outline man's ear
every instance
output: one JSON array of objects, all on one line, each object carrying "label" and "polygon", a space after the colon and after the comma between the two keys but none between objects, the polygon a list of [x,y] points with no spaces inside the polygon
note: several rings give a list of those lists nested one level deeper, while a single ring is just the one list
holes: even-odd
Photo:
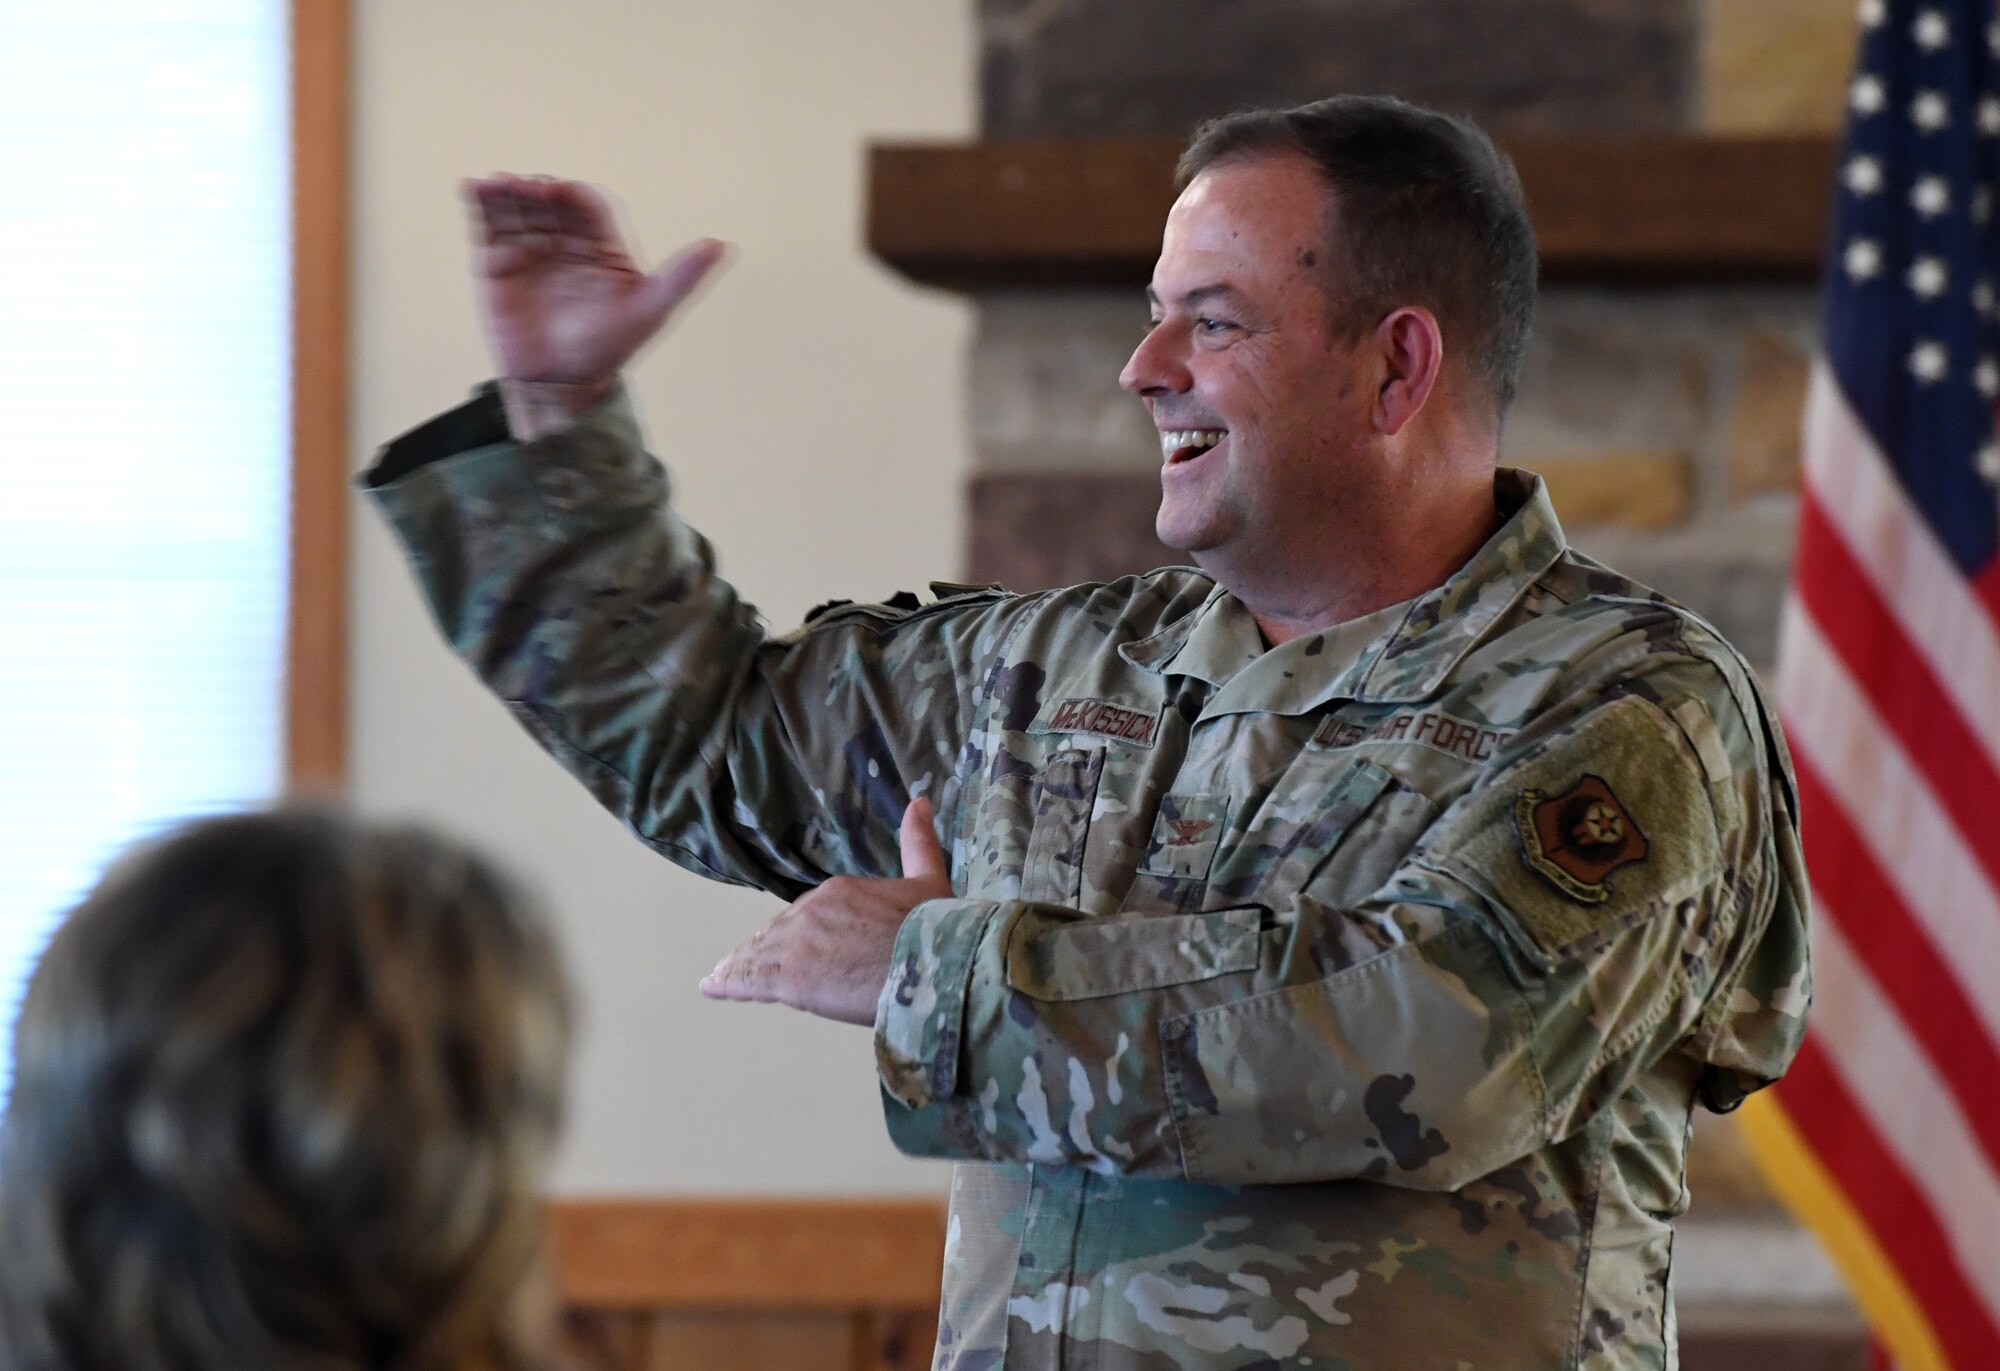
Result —
[{"label": "man's ear", "polygon": [[1429,310],[1414,305],[1394,310],[1380,321],[1373,336],[1381,362],[1380,381],[1372,410],[1373,425],[1385,436],[1395,436],[1424,408],[1439,378],[1444,364],[1444,346],[1438,321]]}]

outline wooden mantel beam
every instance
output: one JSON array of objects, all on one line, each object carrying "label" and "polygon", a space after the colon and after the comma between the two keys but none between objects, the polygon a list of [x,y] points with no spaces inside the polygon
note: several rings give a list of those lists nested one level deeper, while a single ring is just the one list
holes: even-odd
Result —
[{"label": "wooden mantel beam", "polygon": [[[1811,282],[1819,273],[1826,239],[1836,157],[1834,140],[1821,136],[1651,136],[1518,138],[1504,143],[1522,176],[1541,245],[1545,280],[1650,285],[1691,281]],[[875,255],[913,281],[963,291],[1014,287],[1141,286],[1149,276],[1164,216],[1172,201],[1171,175],[1181,145],[1175,139],[1002,140],[967,144],[877,144],[870,149],[866,240]]]}]

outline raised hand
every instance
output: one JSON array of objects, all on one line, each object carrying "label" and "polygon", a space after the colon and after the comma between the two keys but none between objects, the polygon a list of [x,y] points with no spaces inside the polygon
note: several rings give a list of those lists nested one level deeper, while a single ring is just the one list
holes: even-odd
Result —
[{"label": "raised hand", "polygon": [[511,176],[465,181],[463,191],[472,219],[483,322],[499,370],[509,423],[516,437],[527,441],[581,413],[609,393],[621,369],[723,256],[724,245],[710,238],[696,241],[649,275],[637,267],[618,232],[609,205],[597,190],[577,182]]},{"label": "raised hand", "polygon": [[702,993],[713,999],[776,1002],[842,1022],[873,1025],[880,993],[890,973],[897,934],[909,911],[925,900],[952,896],[948,860],[935,836],[930,800],[919,797],[906,808],[900,832],[903,872],[902,878],[836,877],[822,884],[780,913],[766,928],[731,952],[701,984]]}]

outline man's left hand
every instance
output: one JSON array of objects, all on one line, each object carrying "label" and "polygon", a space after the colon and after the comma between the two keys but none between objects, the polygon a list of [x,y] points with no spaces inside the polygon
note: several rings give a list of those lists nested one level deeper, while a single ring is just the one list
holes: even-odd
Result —
[{"label": "man's left hand", "polygon": [[923,901],[952,896],[948,861],[935,836],[930,800],[918,797],[906,809],[899,832],[904,875],[899,880],[835,876],[785,909],[765,928],[726,957],[701,983],[702,993],[714,999],[780,1003],[838,1021],[872,1026],[881,990],[889,975],[897,933],[910,910]]}]

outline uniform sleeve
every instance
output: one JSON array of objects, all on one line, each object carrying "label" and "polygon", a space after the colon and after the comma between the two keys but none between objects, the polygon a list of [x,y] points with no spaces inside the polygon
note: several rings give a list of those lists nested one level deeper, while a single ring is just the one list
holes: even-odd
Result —
[{"label": "uniform sleeve", "polygon": [[1176,917],[1102,920],[1046,905],[945,899],[919,906],[905,923],[877,1017],[878,1062],[892,1136],[912,1153],[1049,1162],[1229,1185],[1363,1178],[1423,1189],[1454,1189],[1574,1130],[1668,1052],[1702,1036],[1706,1006],[1733,999],[1782,882],[1761,803],[1761,762],[1739,743],[1746,733],[1719,686],[1704,699],[1634,691],[1600,702],[1512,757],[1434,823],[1390,880],[1356,908],[1329,909],[1302,895],[1285,909],[1223,909]]},{"label": "uniform sleeve", "polygon": [[996,594],[959,596],[924,608],[844,604],[787,638],[770,638],[756,612],[718,575],[711,547],[668,506],[666,473],[645,451],[623,391],[567,428],[528,445],[508,441],[497,398],[490,392],[391,445],[364,481],[401,542],[432,612],[452,646],[530,734],[646,843],[696,873],[794,896],[835,874],[898,875],[897,825],[910,798],[926,793],[947,822],[956,803],[954,775],[982,669],[1007,627],[1015,602]]}]

